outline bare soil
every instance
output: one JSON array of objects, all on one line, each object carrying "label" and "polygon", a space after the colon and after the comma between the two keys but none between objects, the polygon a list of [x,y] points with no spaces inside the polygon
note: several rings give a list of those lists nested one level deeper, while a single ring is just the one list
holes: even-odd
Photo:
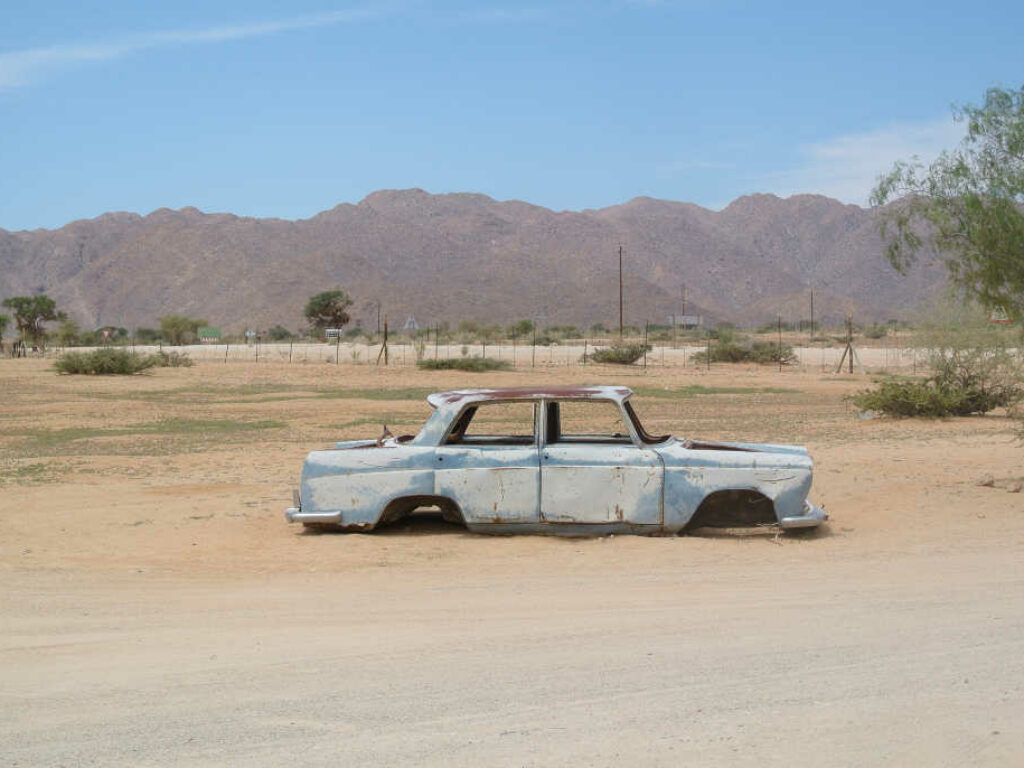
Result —
[{"label": "bare soil", "polygon": [[[869,383],[864,377],[722,365],[709,372],[686,369],[551,368],[484,375],[315,364],[213,363],[128,378],[60,377],[43,360],[1,360],[0,370],[0,757],[5,765],[740,765],[1024,765],[1024,492],[1024,451],[1004,416],[934,421],[862,420],[843,397]],[[812,499],[831,513],[830,525],[813,534],[589,539],[478,536],[428,517],[369,534],[311,534],[283,520],[305,452],[338,439],[377,436],[382,420],[396,433],[415,431],[427,413],[424,393],[453,387],[616,382],[637,388],[636,407],[652,430],[710,439],[725,438],[808,444],[817,463]],[[676,391],[695,384],[706,393],[683,397]]]}]

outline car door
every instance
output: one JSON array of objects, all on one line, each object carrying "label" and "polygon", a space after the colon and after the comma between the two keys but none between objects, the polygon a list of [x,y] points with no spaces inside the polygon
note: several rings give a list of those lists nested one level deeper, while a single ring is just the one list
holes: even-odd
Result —
[{"label": "car door", "polygon": [[623,417],[619,405],[610,401],[564,401],[547,403],[545,411],[545,441],[541,451],[541,519],[553,523],[603,524],[624,522],[643,525],[661,525],[663,517],[664,464],[656,451],[638,445]]},{"label": "car door", "polygon": [[435,493],[457,502],[466,523],[536,523],[540,520],[539,505],[540,473],[536,406],[533,402],[485,403],[473,404],[459,417],[436,451],[435,466]]}]

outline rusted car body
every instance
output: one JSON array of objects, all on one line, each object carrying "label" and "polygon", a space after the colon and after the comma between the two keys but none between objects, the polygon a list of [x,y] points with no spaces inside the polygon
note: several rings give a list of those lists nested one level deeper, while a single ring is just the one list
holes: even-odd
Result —
[{"label": "rusted car body", "polygon": [[[434,411],[418,434],[369,440],[338,442],[333,449],[312,451],[305,461],[294,506],[286,511],[286,519],[311,526],[366,532],[422,508],[437,507],[448,518],[480,533],[541,533],[575,535],[623,533],[665,535],[705,526],[727,527],[772,524],[788,529],[814,527],[828,516],[807,500],[812,478],[812,461],[804,447],[780,445],[706,442],[647,434],[629,401],[632,391],[624,387],[597,386],[464,390],[436,393],[427,398]],[[602,430],[590,432],[595,407],[600,409]]]}]

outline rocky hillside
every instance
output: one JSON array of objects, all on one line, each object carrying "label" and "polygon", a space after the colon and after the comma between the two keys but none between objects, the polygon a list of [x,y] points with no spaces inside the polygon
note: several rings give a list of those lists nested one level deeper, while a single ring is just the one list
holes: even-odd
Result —
[{"label": "rocky hillside", "polygon": [[149,214],[111,213],[53,230],[0,232],[0,297],[45,291],[83,325],[154,326],[157,317],[170,313],[195,314],[232,330],[276,324],[299,328],[303,303],[314,292],[341,286],[356,299],[356,316],[374,326],[378,298],[394,323],[413,315],[421,324],[466,319],[501,323],[537,316],[547,323],[617,323],[617,248],[621,242],[626,252],[626,322],[661,322],[680,309],[680,287],[686,284],[687,312],[744,323],[805,317],[809,290],[815,290],[816,315],[838,317],[851,310],[861,321],[903,316],[945,284],[942,270],[932,264],[902,278],[884,263],[874,212],[818,196],[747,195],[717,213],[691,204],[642,198],[600,210],[557,212],[522,202],[500,202],[478,194],[432,195],[421,190],[375,192],[357,204],[343,204],[305,220],[258,219],[164,208]]}]

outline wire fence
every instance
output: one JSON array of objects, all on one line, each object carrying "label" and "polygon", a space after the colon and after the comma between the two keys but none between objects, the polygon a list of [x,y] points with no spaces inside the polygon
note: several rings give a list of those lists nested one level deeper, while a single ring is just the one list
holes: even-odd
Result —
[{"label": "wire fence", "polygon": [[[419,360],[482,357],[501,361],[517,369],[546,369],[600,365],[591,360],[595,350],[610,346],[620,340],[604,338],[576,340],[543,345],[515,339],[497,341],[464,343],[457,340],[431,339],[429,343],[415,342],[389,343],[386,357],[379,342],[291,342],[239,344],[153,345],[130,345],[137,353],[150,354],[163,350],[187,354],[195,362],[205,364],[268,364],[415,367]],[[676,368],[695,371],[720,369],[730,363],[705,361],[706,354],[715,341],[686,344],[650,342],[651,349],[631,367],[642,369]],[[926,351],[905,345],[900,338],[881,339],[872,346],[857,347],[858,362],[869,372],[916,372],[927,361]],[[792,345],[795,363],[781,367],[785,370],[816,370],[828,373],[836,371],[845,351],[845,345]],[[66,351],[85,351],[92,348],[69,348],[49,347],[43,355],[54,358]],[[643,339],[626,339],[627,343],[643,344]],[[765,364],[764,369],[780,366]]]}]

